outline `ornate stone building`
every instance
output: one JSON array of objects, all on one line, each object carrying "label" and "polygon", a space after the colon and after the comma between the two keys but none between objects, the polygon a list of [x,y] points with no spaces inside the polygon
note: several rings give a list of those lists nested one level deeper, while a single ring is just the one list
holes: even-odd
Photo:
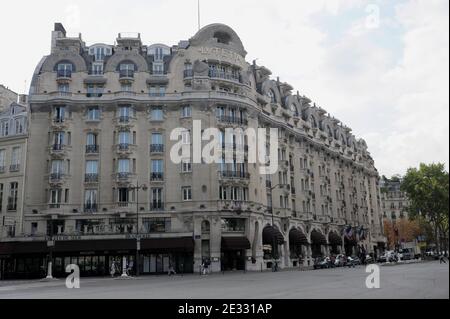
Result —
[{"label": "ornate stone building", "polygon": [[408,218],[408,213],[406,209],[408,207],[409,203],[406,193],[401,190],[401,179],[381,179],[380,182],[383,214],[383,218],[393,221],[403,218]]},{"label": "ornate stone building", "polygon": [[[170,47],[162,44],[144,45],[139,35],[118,34],[116,45],[100,44],[86,45],[81,38],[68,38],[62,25],[56,24],[53,32],[51,53],[42,59],[35,72],[29,98],[31,113],[23,233],[0,244],[4,274],[8,278],[13,264],[33,272],[46,263],[47,254],[52,251],[54,273],[62,274],[67,263],[79,263],[83,275],[106,274],[113,261],[125,257],[136,265],[137,255],[140,273],[164,273],[172,263],[179,272],[197,272],[203,259],[210,259],[212,271],[239,269],[254,270],[269,269],[276,259],[282,268],[313,264],[313,256],[339,252],[356,253],[356,245],[364,245],[368,251],[375,251],[383,242],[378,174],[364,140],[356,138],[348,127],[300,94],[292,94],[293,88],[288,84],[270,78],[271,72],[265,67],[246,62],[246,51],[237,34],[226,25],[215,24],[204,27],[191,39]],[[203,128],[277,128],[279,133],[278,171],[271,176],[260,175],[260,163],[194,163],[189,157],[176,164],[171,159],[171,149],[177,142],[169,138],[175,128],[181,128],[181,144],[193,147],[193,120],[200,120]],[[231,141],[232,147],[242,146],[247,151],[248,139]],[[24,260],[32,254],[33,261]]]}]

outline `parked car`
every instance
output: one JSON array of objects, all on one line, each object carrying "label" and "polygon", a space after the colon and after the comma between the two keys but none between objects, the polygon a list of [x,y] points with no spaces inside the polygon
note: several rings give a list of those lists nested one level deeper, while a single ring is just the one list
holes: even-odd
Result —
[{"label": "parked car", "polygon": [[399,251],[399,255],[398,257],[402,259],[400,260],[411,260],[415,258],[414,252],[413,249],[409,248],[405,248]]}]

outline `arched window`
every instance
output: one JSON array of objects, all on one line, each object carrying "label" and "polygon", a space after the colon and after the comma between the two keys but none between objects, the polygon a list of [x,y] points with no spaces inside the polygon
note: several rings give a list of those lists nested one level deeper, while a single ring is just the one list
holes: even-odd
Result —
[{"label": "arched window", "polygon": [[231,35],[226,32],[220,31],[218,31],[214,33],[213,37],[216,38],[218,43],[226,44],[228,45],[231,40]]},{"label": "arched window", "polygon": [[134,77],[134,73],[136,70],[134,63],[128,61],[124,61],[120,63],[119,66],[120,77],[128,77],[132,78]]},{"label": "arched window", "polygon": [[310,118],[310,124],[312,128],[317,128],[317,123],[314,117],[314,116],[311,115]]},{"label": "arched window", "polygon": [[333,133],[330,127],[331,126],[327,126],[327,129],[328,137],[332,137],[331,138],[333,137]]},{"label": "arched window", "polygon": [[270,90],[267,92],[267,96],[270,98],[270,102],[272,103],[276,103],[276,99],[275,94],[273,91],[274,90]]}]

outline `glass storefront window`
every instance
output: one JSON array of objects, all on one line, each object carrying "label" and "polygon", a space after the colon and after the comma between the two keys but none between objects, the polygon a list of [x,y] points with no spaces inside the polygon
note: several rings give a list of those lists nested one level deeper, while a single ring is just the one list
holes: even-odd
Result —
[{"label": "glass storefront window", "polygon": [[222,221],[222,231],[227,232],[245,232],[245,221],[247,220],[240,218],[223,218]]}]

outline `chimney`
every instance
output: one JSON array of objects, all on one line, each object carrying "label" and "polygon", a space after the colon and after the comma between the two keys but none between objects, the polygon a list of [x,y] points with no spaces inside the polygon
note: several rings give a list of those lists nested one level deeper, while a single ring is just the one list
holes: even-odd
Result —
[{"label": "chimney", "polygon": [[52,41],[51,46],[52,52],[56,45],[56,39],[61,38],[65,38],[66,36],[66,31],[62,23],[55,23],[54,26],[54,31],[52,31]]}]

